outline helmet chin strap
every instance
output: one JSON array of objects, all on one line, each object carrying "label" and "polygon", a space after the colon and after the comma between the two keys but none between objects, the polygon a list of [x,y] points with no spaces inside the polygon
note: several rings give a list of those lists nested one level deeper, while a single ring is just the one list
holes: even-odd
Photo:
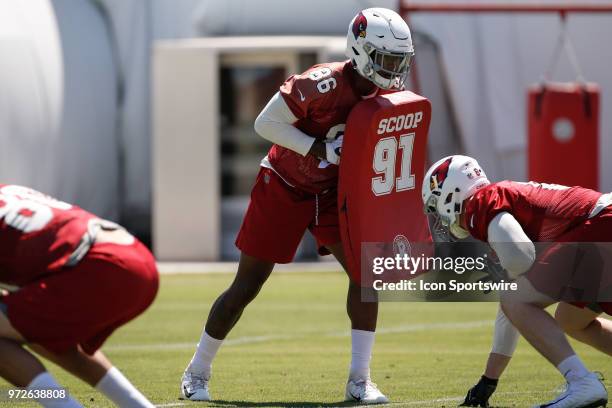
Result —
[{"label": "helmet chin strap", "polygon": [[[365,68],[364,73],[365,77],[371,82],[378,88],[388,90],[394,89],[392,86],[394,79],[387,79],[381,76],[374,68],[374,65],[370,57],[370,61]],[[389,84],[384,84],[381,79],[382,79]]]},{"label": "helmet chin strap", "polygon": [[365,95],[362,95],[362,99],[369,99],[374,97],[377,96],[380,88],[379,88],[376,86],[375,86],[373,91],[369,94]]},{"label": "helmet chin strap", "polygon": [[461,239],[465,239],[470,235],[468,231],[461,227],[460,224],[461,214],[463,210],[463,200],[459,202],[454,204],[455,209],[454,218],[453,222],[449,225],[449,229],[452,235],[456,238]]},{"label": "helmet chin strap", "polygon": [[[362,94],[361,96],[365,99],[369,98],[378,94],[378,88],[377,84],[373,81],[372,77],[374,73],[372,70],[372,75],[368,75],[365,73],[361,73],[357,68],[356,62],[352,61],[354,77],[354,81],[356,81],[358,91]],[[374,89],[366,89],[363,85],[364,81],[370,85],[374,85]]]},{"label": "helmet chin strap", "polygon": [[468,237],[469,237],[470,233],[460,226],[459,225],[457,221],[454,221],[450,226],[450,231],[453,236],[459,239],[464,239]]}]

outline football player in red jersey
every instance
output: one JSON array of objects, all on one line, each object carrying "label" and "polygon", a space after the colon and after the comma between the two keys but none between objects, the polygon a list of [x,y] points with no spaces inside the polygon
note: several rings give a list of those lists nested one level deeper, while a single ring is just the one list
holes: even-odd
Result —
[{"label": "football player in red jersey", "polygon": [[[274,143],[268,154],[261,162],[261,168],[251,195],[251,201],[236,241],[241,253],[237,274],[233,283],[214,303],[195,353],[182,378],[181,391],[184,398],[195,400],[210,400],[208,385],[211,374],[211,363],[219,347],[246,307],[255,297],[277,263],[290,263],[303,235],[308,228],[315,237],[321,254],[333,254],[346,270],[345,259],[340,237],[337,201],[337,180],[344,125],[351,110],[359,101],[376,96],[381,89],[388,91],[401,90],[407,77],[413,50],[410,31],[405,21],[395,11],[379,8],[362,10],[350,23],[347,38],[347,61],[315,65],[303,73],[289,77],[259,115],[254,127],[258,134]],[[366,403],[381,403],[389,401],[370,380],[369,366],[377,317],[377,303],[361,303],[361,289],[357,283],[350,281],[346,308],[352,324],[352,361],[346,389],[346,399]]]},{"label": "football player in red jersey", "polygon": [[[81,407],[79,403],[68,395],[60,395],[60,387],[36,357],[23,347],[24,344],[97,389],[121,408],[154,407],[111,363],[99,349],[105,341],[116,329],[142,313],[153,301],[158,289],[158,274],[153,256],[143,245],[118,225],[105,221],[78,207],[57,200],[28,188],[12,185],[0,185],[0,283],[11,286],[11,291],[3,291],[0,301],[0,376],[16,386],[26,388],[44,407]],[[47,398],[50,391],[56,389],[55,398]]]},{"label": "football player in red jersey", "polygon": [[[516,342],[512,325],[545,357],[552,363],[567,380],[568,386],[558,398],[540,406],[555,408],[599,407],[607,404],[607,392],[595,373],[589,372],[569,344],[560,326],[543,308],[560,300],[550,297],[547,285],[558,279],[565,265],[555,262],[560,248],[571,248],[558,243],[585,242],[594,243],[612,241],[612,194],[603,194],[589,189],[531,182],[527,183],[508,181],[491,183],[474,158],[456,155],[441,159],[429,169],[423,181],[422,196],[426,211],[437,215],[456,238],[472,237],[489,243],[512,278],[516,279],[520,291],[503,293],[501,297],[501,313],[496,326],[506,327],[509,339],[502,334],[496,341],[510,343],[503,346],[509,353],[499,352],[499,361],[492,363],[503,371]],[[578,339],[609,354],[612,347],[612,326],[610,321],[597,318],[598,313],[575,313],[574,320],[587,314],[591,316],[592,327],[578,335]],[[536,259],[535,242],[551,242],[548,249]],[[608,314],[612,313],[612,303],[599,303],[599,307]],[[483,384],[482,388],[495,389],[493,384]],[[581,273],[592,274],[594,270],[590,269]]]}]

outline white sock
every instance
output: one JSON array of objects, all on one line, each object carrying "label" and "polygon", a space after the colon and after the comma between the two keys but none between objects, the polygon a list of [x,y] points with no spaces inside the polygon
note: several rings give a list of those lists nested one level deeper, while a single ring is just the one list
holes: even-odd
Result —
[{"label": "white sock", "polygon": [[153,404],[133,386],[130,382],[116,367],[112,367],[98,383],[95,388],[107,397],[116,405],[121,408],[154,408]]},{"label": "white sock", "polygon": [[[48,372],[43,372],[35,377],[26,388],[28,390],[33,390],[40,389],[38,390],[63,389]],[[66,398],[58,399],[35,399],[39,404],[46,408],[84,408],[77,401],[68,395]]]},{"label": "white sock", "polygon": [[212,362],[218,351],[223,341],[214,338],[207,334],[205,330],[203,330],[201,337],[191,361],[186,369],[193,373],[204,374],[204,378],[210,378],[212,369]]},{"label": "white sock", "polygon": [[354,380],[364,380],[370,378],[370,371],[369,367],[370,363],[375,336],[374,332],[359,330],[351,330],[352,350],[352,354],[349,379]]},{"label": "white sock", "polygon": [[557,367],[559,371],[566,379],[569,382],[582,378],[588,374],[590,374],[588,370],[580,359],[577,355],[572,355],[561,362]]}]

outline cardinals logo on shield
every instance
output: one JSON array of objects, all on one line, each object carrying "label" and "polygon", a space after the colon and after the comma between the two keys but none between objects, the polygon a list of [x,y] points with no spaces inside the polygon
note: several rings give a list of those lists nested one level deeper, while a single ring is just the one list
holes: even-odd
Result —
[{"label": "cardinals logo on shield", "polygon": [[411,246],[409,240],[405,236],[400,234],[395,237],[393,241],[393,251],[395,255],[399,255],[402,257],[405,255],[411,256]]},{"label": "cardinals logo on shield", "polygon": [[355,19],[355,20],[352,27],[352,31],[356,40],[358,37],[365,38],[366,36],[367,20],[365,16],[360,12]]}]

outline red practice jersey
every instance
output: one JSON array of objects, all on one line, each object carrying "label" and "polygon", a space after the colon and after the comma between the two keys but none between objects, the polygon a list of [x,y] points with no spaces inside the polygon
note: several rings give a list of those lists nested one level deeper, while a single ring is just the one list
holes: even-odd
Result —
[{"label": "red practice jersey", "polygon": [[507,212],[513,215],[522,227],[528,237],[535,242],[547,242],[556,241],[561,235],[587,220],[601,194],[596,191],[580,187],[569,187],[553,184],[530,182],[526,183],[510,181],[503,181],[498,183],[494,183],[479,190],[467,200],[464,206],[464,213],[466,227],[472,236],[483,241],[487,241],[487,235],[488,225],[495,216],[502,212]]},{"label": "red practice jersey", "polygon": [[[318,140],[324,140],[330,127],[340,124],[344,124],[351,110],[362,98],[354,87],[349,77],[353,68],[350,61],[319,64],[312,67],[302,74],[289,77],[280,88],[280,94],[298,120],[293,124],[296,128]],[[268,160],[273,169],[289,184],[309,193],[318,193],[337,186],[338,166],[333,165],[321,166],[321,161],[310,155],[305,157],[298,153],[278,145],[273,145],[268,154]]]},{"label": "red practice jersey", "polygon": [[64,266],[88,230],[89,221],[97,217],[80,208],[57,200],[31,189],[19,186],[0,184],[0,282],[18,286],[22,286],[47,274],[52,273]]}]

